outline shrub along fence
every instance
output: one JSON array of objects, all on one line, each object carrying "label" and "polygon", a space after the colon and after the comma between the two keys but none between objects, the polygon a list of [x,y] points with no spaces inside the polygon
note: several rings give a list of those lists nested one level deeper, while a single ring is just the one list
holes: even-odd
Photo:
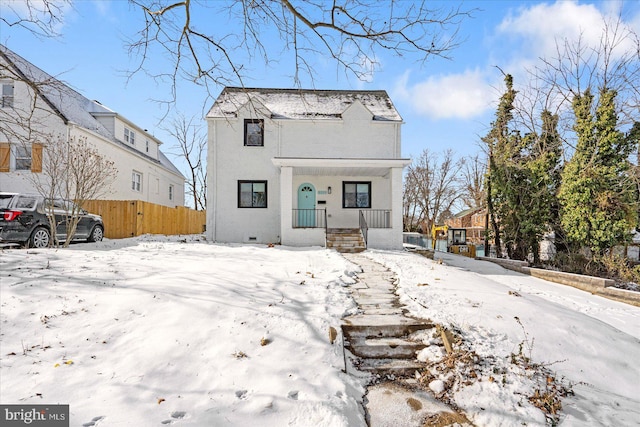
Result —
[{"label": "shrub along fence", "polygon": [[95,200],[86,202],[84,209],[90,212],[102,216],[105,227],[105,238],[122,238],[133,237],[145,234],[159,234],[172,235],[201,233],[205,231],[206,217],[206,211],[198,211],[185,207],[169,207],[136,200],[123,201],[117,200]]}]

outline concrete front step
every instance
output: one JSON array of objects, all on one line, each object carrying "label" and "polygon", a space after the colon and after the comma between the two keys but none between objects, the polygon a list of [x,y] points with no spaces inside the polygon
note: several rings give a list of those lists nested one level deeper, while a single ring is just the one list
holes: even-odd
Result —
[{"label": "concrete front step", "polygon": [[417,352],[426,347],[424,344],[400,338],[377,338],[375,339],[358,339],[354,341],[349,341],[347,345],[351,352],[358,357],[376,359],[415,359]]},{"label": "concrete front step", "polygon": [[414,360],[402,359],[362,359],[357,368],[358,370],[375,374],[382,375],[409,376],[413,376],[415,372],[424,369],[424,365]]},{"label": "concrete front step", "polygon": [[[433,329],[435,325],[428,323],[422,323],[416,322],[412,319],[406,318],[402,316],[386,315],[363,315],[345,319],[345,324],[342,325],[342,330],[344,335],[348,341],[352,341],[362,338],[375,338],[394,337],[398,338],[405,337],[418,330]],[[366,322],[362,323],[357,319],[358,317],[365,318],[389,318],[408,319],[404,322],[382,323],[374,323],[375,319],[370,322]]]}]

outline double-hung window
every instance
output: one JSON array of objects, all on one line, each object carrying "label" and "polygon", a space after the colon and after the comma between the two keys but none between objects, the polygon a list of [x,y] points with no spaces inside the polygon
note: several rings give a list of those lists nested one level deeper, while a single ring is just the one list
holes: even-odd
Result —
[{"label": "double-hung window", "polygon": [[169,185],[169,200],[173,200],[174,194],[174,187],[173,185]]},{"label": "double-hung window", "polygon": [[129,129],[125,127],[124,132],[124,137],[125,141],[131,144],[131,145],[135,145],[135,131]]},{"label": "double-hung window", "polygon": [[30,146],[20,145],[15,145],[15,166],[16,170],[31,170],[32,166],[32,151]]},{"label": "double-hung window", "polygon": [[351,182],[345,181],[343,184],[343,208],[371,208],[371,182]]},{"label": "double-hung window", "polygon": [[137,192],[141,192],[142,190],[142,174],[138,172],[134,171],[132,173],[132,190]]},{"label": "double-hung window", "polygon": [[1,96],[0,101],[0,108],[9,108],[13,107],[14,103],[14,86],[13,82],[9,81],[10,82],[0,82],[0,87],[1,91],[0,96]]},{"label": "double-hung window", "polygon": [[264,146],[264,120],[260,119],[244,119],[244,146]]},{"label": "double-hung window", "polygon": [[267,208],[267,181],[243,181],[238,181],[238,208]]}]

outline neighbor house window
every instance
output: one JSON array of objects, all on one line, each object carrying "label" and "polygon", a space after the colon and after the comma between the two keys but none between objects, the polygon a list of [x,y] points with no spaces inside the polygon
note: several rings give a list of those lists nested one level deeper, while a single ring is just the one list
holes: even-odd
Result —
[{"label": "neighbor house window", "polygon": [[244,119],[244,146],[264,146],[264,121],[260,119]]},{"label": "neighbor house window", "polygon": [[238,208],[267,208],[267,181],[238,181]]},{"label": "neighbor house window", "polygon": [[125,141],[131,144],[131,145],[135,145],[135,132],[125,127],[124,132],[124,137]]},{"label": "neighbor house window", "polygon": [[371,182],[343,182],[343,208],[371,208]]},{"label": "neighbor house window", "polygon": [[174,187],[173,185],[169,185],[169,200],[173,200],[174,194]]},{"label": "neighbor house window", "polygon": [[32,162],[31,147],[20,145],[15,145],[15,166],[16,170],[31,170]]},{"label": "neighbor house window", "polygon": [[148,139],[147,141],[146,139],[145,146],[145,150],[147,154],[149,151],[150,144]]},{"label": "neighbor house window", "polygon": [[138,172],[134,171],[132,173],[132,190],[136,191],[137,192],[141,192],[142,188],[142,174]]},{"label": "neighbor house window", "polygon": [[3,82],[1,84],[1,91],[0,108],[9,108],[13,107],[14,101],[14,86],[13,82]]}]

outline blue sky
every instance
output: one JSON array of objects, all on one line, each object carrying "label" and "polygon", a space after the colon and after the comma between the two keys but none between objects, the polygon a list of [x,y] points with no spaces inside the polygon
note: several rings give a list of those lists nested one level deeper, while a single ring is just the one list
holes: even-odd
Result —
[{"label": "blue sky", "polygon": [[[319,68],[314,84],[317,89],[383,89],[388,91],[405,122],[403,129],[403,157],[416,157],[426,148],[437,151],[452,148],[460,157],[480,152],[479,142],[490,126],[497,101],[502,91],[502,75],[496,66],[514,75],[516,84],[525,80],[527,67],[535,65],[539,58],[553,54],[556,38],[576,38],[581,32],[589,40],[597,40],[601,32],[603,16],[622,13],[624,22],[640,34],[640,2],[607,0],[602,2],[572,1],[541,2],[535,1],[465,1],[462,8],[475,9],[473,17],[464,20],[460,28],[461,45],[451,53],[451,59],[434,58],[422,64],[410,57],[394,58],[381,51],[378,57],[380,64],[368,81],[363,82],[336,71],[335,65],[318,60]],[[124,42],[142,28],[142,13],[125,1],[84,1],[74,1],[72,8],[67,8],[57,38],[39,38],[21,28],[0,24],[0,42],[47,72],[58,77],[87,97],[97,100],[142,127],[150,130],[164,142],[163,151],[171,155],[173,142],[159,125],[166,109],[153,99],[168,99],[170,87],[166,82],[157,82],[140,72],[127,80],[126,71],[134,68],[137,63],[124,46]],[[252,70],[253,79],[244,83],[256,87],[293,87],[291,63],[284,59],[267,67],[260,61],[243,64]],[[204,88],[182,80],[178,86],[176,111],[187,116],[202,117],[213,102]],[[200,16],[207,25],[228,26],[231,34],[237,29],[219,16]],[[152,64],[156,70],[170,69],[171,65],[160,56],[154,56]],[[262,41],[266,45],[282,43],[269,33]],[[22,1],[8,0],[14,10],[20,10]],[[5,0],[0,5],[0,14],[9,14]],[[223,87],[212,86],[211,91],[215,97]]]}]

